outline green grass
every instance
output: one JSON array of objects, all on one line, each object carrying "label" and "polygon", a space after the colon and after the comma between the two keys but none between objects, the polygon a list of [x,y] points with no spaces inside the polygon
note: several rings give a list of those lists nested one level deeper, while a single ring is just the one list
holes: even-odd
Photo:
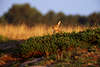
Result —
[{"label": "green grass", "polygon": [[0,35],[0,42],[4,42],[8,41],[8,38],[6,37],[2,37],[4,36]]}]

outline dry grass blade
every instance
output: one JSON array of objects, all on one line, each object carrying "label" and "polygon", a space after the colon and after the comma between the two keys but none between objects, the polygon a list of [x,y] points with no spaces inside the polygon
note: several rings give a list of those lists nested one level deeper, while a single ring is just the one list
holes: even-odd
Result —
[{"label": "dry grass blade", "polygon": [[[52,30],[53,32],[52,27],[48,26],[47,26],[44,24],[39,24],[34,26],[30,28],[28,27],[24,24],[23,24],[18,26],[10,25],[0,25],[0,35],[2,35],[11,39],[20,40],[24,39],[28,39],[29,37],[36,36],[41,36],[49,34],[52,34]],[[78,26],[68,26],[66,27],[61,27],[60,31],[61,30],[63,32],[74,32],[72,31],[77,32],[82,31],[86,29],[88,29],[88,27]]]}]

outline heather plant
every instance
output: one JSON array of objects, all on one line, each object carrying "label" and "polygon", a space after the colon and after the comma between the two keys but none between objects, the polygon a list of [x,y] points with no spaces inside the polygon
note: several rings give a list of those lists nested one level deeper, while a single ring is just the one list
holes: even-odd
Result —
[{"label": "heather plant", "polygon": [[20,45],[20,49],[19,49],[21,54],[24,58],[25,55],[27,57],[37,55],[46,56],[48,58],[50,55],[55,54],[56,54],[56,57],[60,56],[58,57],[61,57],[56,59],[60,59],[64,57],[64,53],[68,52],[66,51],[68,50],[66,49],[71,47],[76,49],[78,47],[82,48],[86,48],[91,51],[92,51],[96,50],[91,48],[94,46],[99,46],[100,42],[100,33],[99,35],[100,29],[90,30],[91,29],[84,31],[83,32],[75,33],[76,32],[68,33],[56,33],[52,35],[47,35],[43,36],[33,37],[30,38]]}]

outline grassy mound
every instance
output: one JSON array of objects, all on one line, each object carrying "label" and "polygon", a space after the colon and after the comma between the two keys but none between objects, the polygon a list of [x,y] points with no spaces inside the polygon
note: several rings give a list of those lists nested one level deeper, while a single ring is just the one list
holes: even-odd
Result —
[{"label": "grassy mound", "polygon": [[86,48],[91,51],[92,51],[92,46],[96,46],[100,47],[100,29],[98,28],[99,29],[91,30],[89,29],[85,31],[76,33],[75,32],[69,33],[57,33],[52,35],[48,35],[40,37],[32,37],[27,40],[22,44],[21,44],[19,49],[22,56],[24,57],[28,57],[34,55],[32,56],[36,55],[40,55],[38,56],[42,55],[40,56],[45,55],[47,57],[53,54],[58,54],[61,53],[62,55],[64,50],[65,52],[68,48],[72,47],[73,48],[81,47],[79,48]]}]

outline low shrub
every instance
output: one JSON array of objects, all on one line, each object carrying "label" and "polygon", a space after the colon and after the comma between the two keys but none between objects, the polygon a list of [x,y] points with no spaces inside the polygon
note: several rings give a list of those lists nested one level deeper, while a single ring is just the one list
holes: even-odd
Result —
[{"label": "low shrub", "polygon": [[53,54],[57,54],[58,55],[63,54],[63,51],[67,51],[65,50],[70,47],[76,48],[77,47],[85,48],[89,48],[96,45],[99,46],[100,46],[100,29],[98,28],[99,29],[91,30],[89,29],[85,31],[76,33],[75,32],[69,33],[58,33],[51,35],[40,36],[36,37],[32,37],[27,40],[18,47],[20,47],[19,49],[22,56],[22,57],[26,57],[33,56],[37,54],[43,56],[43,55],[47,57]]}]

